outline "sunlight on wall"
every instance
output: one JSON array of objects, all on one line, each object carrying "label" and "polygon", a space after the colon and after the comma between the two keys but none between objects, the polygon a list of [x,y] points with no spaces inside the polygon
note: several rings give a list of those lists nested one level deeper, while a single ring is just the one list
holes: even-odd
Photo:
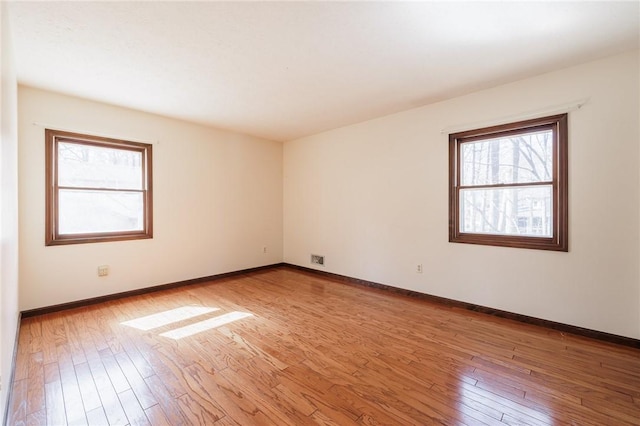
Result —
[{"label": "sunlight on wall", "polygon": [[219,308],[215,308],[196,306],[186,306],[178,308],[123,322],[121,324],[136,328],[145,331],[157,328],[174,323],[219,310]]}]

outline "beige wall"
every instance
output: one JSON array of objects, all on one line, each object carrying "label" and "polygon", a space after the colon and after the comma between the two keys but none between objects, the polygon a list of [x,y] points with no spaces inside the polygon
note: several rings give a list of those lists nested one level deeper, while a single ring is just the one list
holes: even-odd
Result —
[{"label": "beige wall", "polygon": [[[284,148],[284,262],[310,267],[310,253],[325,255],[327,271],[435,295],[634,338],[640,338],[639,223],[639,158],[638,51],[543,75],[454,99],[285,143]],[[470,123],[487,122],[571,102],[589,97],[589,103],[569,115],[570,252],[566,253],[448,243],[448,139],[440,130]],[[424,265],[424,274],[415,273],[418,262]]]},{"label": "beige wall", "polygon": [[18,323],[18,175],[17,105],[17,83],[7,14],[6,3],[0,3],[1,54],[1,67],[0,148],[0,349],[0,387],[0,424],[4,416],[12,368],[12,360]]},{"label": "beige wall", "polygon": [[[18,96],[19,104],[20,276],[20,310],[26,310],[141,288],[281,262],[282,258],[282,144],[126,109],[20,86]],[[45,126],[153,143],[154,223],[154,239],[147,240],[44,247],[44,130]],[[112,273],[107,277],[98,278],[96,267],[103,264],[109,265]]]}]

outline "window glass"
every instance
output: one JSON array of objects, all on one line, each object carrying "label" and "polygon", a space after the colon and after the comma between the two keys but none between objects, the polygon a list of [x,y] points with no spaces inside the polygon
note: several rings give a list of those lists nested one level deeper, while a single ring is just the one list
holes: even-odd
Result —
[{"label": "window glass", "polygon": [[461,144],[461,182],[462,186],[497,184],[522,183],[548,181],[552,179],[553,132],[549,129],[545,131],[523,134],[465,143]]},{"label": "window glass", "polygon": [[142,152],[123,149],[118,149],[67,142],[58,142],[58,186],[101,188],[126,189],[143,189]]},{"label": "window glass", "polygon": [[59,193],[59,234],[102,233],[124,231],[144,231],[143,208],[143,195],[138,192],[125,192],[61,189]]},{"label": "window glass", "polygon": [[461,190],[460,215],[461,231],[467,233],[478,233],[508,235],[525,235],[537,237],[552,237],[552,185],[530,187],[467,189]]}]

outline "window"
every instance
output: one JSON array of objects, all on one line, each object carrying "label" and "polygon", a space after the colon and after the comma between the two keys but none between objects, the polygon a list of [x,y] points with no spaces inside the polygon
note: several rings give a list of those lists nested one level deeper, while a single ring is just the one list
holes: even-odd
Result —
[{"label": "window", "polygon": [[152,145],[46,129],[45,133],[46,145],[46,230],[45,245],[54,245],[152,238]]},{"label": "window", "polygon": [[457,133],[449,135],[450,161],[450,197],[449,242],[455,242],[561,251],[568,251],[568,218],[567,151],[568,147],[567,124],[567,114]]}]

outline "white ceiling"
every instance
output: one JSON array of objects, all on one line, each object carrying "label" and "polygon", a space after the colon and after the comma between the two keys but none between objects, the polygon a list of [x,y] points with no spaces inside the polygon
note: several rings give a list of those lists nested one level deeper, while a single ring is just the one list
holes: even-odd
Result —
[{"label": "white ceiling", "polygon": [[19,83],[282,141],[358,122],[633,49],[639,49],[640,2],[315,2],[12,2],[9,6]]}]

